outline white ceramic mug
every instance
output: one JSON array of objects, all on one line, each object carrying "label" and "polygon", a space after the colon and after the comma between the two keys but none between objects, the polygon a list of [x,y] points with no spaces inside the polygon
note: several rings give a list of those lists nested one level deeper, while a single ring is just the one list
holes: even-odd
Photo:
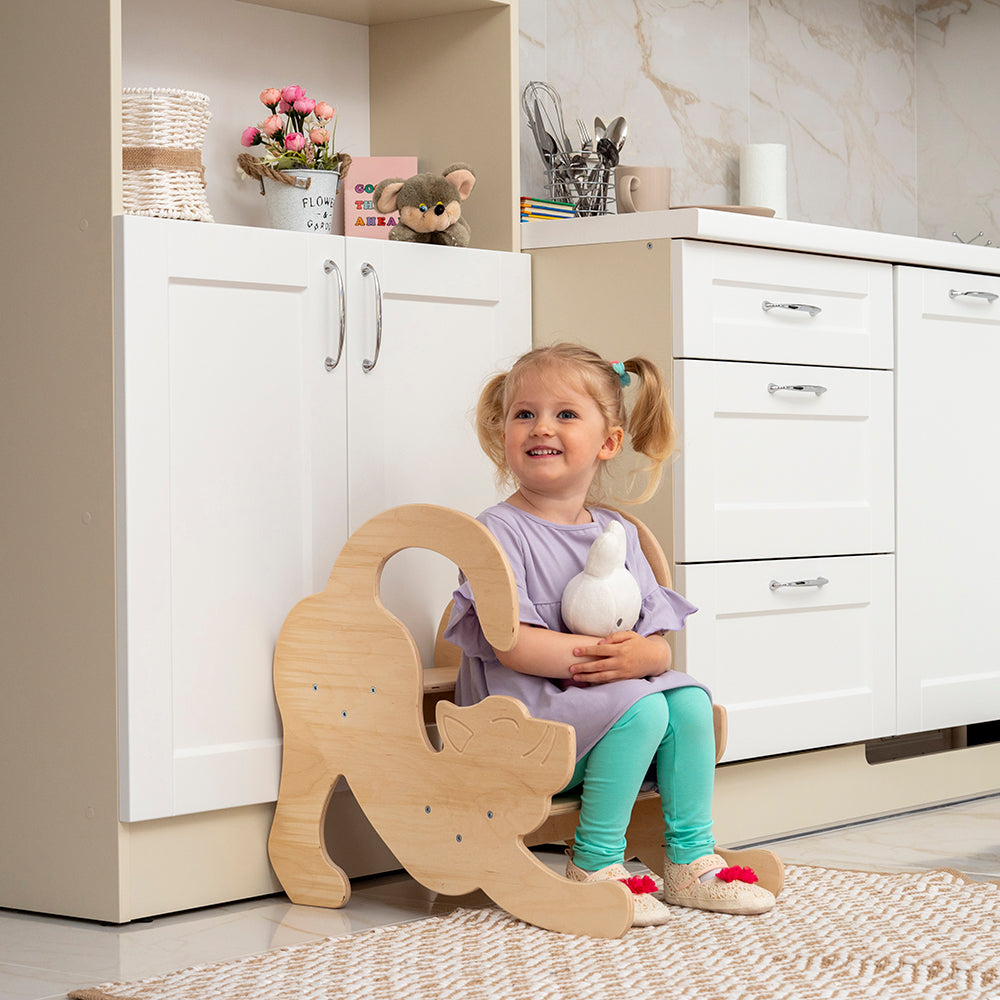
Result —
[{"label": "white ceramic mug", "polygon": [[615,167],[615,189],[617,210],[619,214],[670,208],[670,168],[659,166],[620,166]]}]

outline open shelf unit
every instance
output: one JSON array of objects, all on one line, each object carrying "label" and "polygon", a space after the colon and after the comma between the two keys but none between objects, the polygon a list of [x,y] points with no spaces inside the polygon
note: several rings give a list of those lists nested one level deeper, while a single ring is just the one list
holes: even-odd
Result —
[{"label": "open shelf unit", "polygon": [[[9,758],[0,778],[1,906],[120,922],[160,912],[277,890],[264,848],[272,808],[262,805],[128,825],[118,821],[118,609],[122,583],[116,571],[116,522],[122,515],[115,455],[115,262],[114,217],[121,212],[121,89],[130,36],[122,27],[139,0],[55,0],[48,4],[6,3],[0,12],[0,56],[10,79],[31,80],[31,155],[19,166],[5,211],[3,269],[5,387],[0,399],[3,512],[7,521],[2,568],[4,658],[0,724]],[[470,212],[476,248],[517,251],[517,0],[283,0],[271,6],[292,12],[308,31],[316,15],[367,27],[370,148],[358,154],[417,153],[422,169],[440,169],[459,157],[475,165],[479,180]],[[205,33],[229,63],[272,71],[265,39],[255,52],[225,52],[225,18],[240,19],[252,5],[235,0],[204,0],[202,17],[184,28]],[[155,37],[146,40],[170,59],[184,55]],[[244,113],[220,108],[218,119],[228,131],[227,115]],[[232,170],[239,147],[235,130]]]}]

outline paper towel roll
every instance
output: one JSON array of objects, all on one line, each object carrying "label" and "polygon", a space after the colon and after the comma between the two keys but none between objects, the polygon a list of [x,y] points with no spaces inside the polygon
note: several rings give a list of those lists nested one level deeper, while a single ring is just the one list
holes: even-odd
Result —
[{"label": "paper towel roll", "polygon": [[780,143],[749,144],[740,148],[740,205],[773,208],[776,218],[787,218],[786,146]]}]

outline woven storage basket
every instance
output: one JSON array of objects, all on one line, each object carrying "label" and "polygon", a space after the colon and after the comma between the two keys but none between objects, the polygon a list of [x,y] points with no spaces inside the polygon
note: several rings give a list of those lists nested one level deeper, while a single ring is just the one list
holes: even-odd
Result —
[{"label": "woven storage basket", "polygon": [[206,196],[201,151],[210,118],[208,95],[196,92],[163,88],[124,88],[122,94],[123,207],[125,214],[214,222]]}]

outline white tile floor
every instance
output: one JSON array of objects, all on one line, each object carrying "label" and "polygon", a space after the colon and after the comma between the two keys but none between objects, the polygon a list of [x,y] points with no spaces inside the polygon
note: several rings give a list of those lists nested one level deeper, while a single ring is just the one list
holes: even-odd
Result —
[{"label": "white tile floor", "polygon": [[[0,1000],[40,1000],[64,996],[68,990],[114,980],[138,979],[193,965],[224,961],[318,938],[341,935],[447,912],[457,905],[486,905],[485,896],[437,897],[401,874],[356,882],[349,906],[337,911],[291,905],[281,896],[232,904],[118,927],[0,910]],[[787,862],[887,871],[953,867],[979,880],[1000,880],[1000,794],[953,805],[790,839],[773,845]],[[547,860],[560,867],[561,859],[555,852]]]}]

